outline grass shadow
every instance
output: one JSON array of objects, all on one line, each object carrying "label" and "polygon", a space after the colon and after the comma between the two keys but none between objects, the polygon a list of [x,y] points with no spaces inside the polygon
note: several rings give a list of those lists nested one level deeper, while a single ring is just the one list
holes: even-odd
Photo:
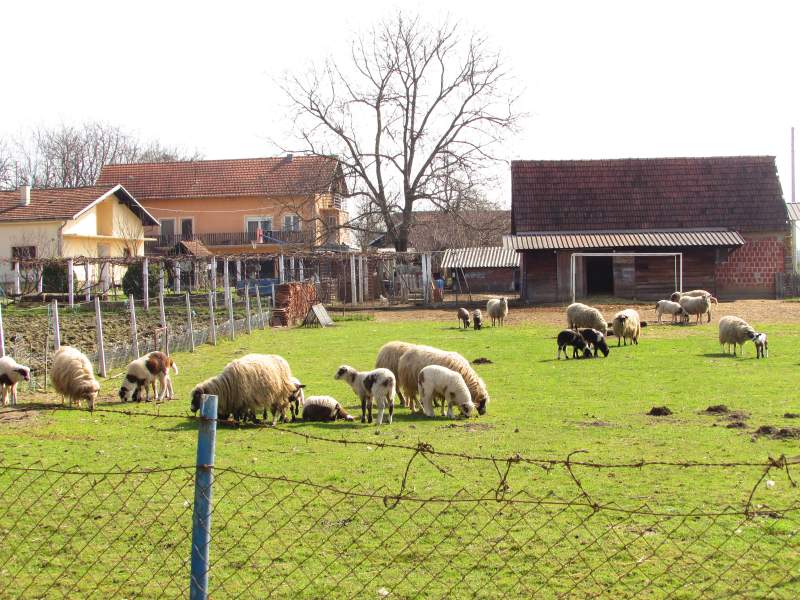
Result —
[{"label": "grass shadow", "polygon": [[729,353],[716,352],[714,353],[706,353],[699,355],[708,358],[742,358],[738,355],[735,356]]}]

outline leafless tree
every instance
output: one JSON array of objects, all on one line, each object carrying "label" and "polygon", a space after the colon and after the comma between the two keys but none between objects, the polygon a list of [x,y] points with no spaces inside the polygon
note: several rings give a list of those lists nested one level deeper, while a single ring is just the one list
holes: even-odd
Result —
[{"label": "leafless tree", "polygon": [[408,248],[412,211],[419,202],[442,209],[452,209],[454,186],[459,198],[483,186],[487,170],[497,159],[498,145],[515,126],[518,117],[510,90],[510,78],[500,58],[481,36],[463,32],[460,26],[448,22],[436,27],[401,14],[378,25],[352,45],[349,59],[341,63],[330,60],[304,77],[288,77],[283,87],[296,114],[294,119],[306,152],[340,157],[347,178],[350,196],[360,200],[367,213],[378,213],[390,238],[399,252]]},{"label": "leafless tree", "polygon": [[[7,188],[13,187],[18,183],[16,179],[27,181],[34,187],[75,187],[93,185],[104,164],[131,162],[156,162],[176,160],[191,160],[199,158],[198,153],[186,153],[178,149],[164,146],[157,142],[143,142],[116,126],[97,122],[89,122],[78,126],[64,125],[53,128],[39,128],[11,140],[0,140],[0,186]],[[4,170],[5,163],[11,165]],[[12,177],[3,173],[12,173]]]}]

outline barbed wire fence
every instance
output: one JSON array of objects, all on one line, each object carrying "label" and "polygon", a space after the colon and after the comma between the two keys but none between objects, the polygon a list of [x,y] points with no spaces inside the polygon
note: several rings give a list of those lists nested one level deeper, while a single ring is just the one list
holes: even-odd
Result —
[{"label": "barbed wire fence", "polygon": [[[344,485],[242,468],[218,467],[198,456],[198,464],[166,467],[112,466],[103,469],[0,462],[0,545],[3,555],[0,597],[186,597],[192,582],[208,577],[208,593],[214,598],[315,597],[353,598],[370,597],[611,597],[616,598],[735,597],[797,598],[800,580],[800,505],[792,472],[800,459],[782,457],[740,462],[690,462],[651,460],[605,463],[590,460],[579,451],[562,458],[510,455],[505,457],[442,451],[427,443],[408,444],[309,434],[294,427],[249,426],[319,444],[319,460],[329,460],[331,446],[367,446],[376,451],[399,452],[406,457],[401,477],[389,486]],[[679,470],[730,473],[737,469],[749,474],[738,493],[728,501],[688,505],[679,501],[605,500],[592,494],[587,483],[607,472],[637,472],[644,469]],[[526,468],[561,471],[570,485],[557,491],[511,480],[516,470]],[[461,487],[450,472],[453,459],[490,464],[495,475]],[[94,410],[128,418],[194,420],[213,431],[217,420],[109,407]],[[441,485],[426,485],[427,494],[418,493],[411,480],[423,464],[441,474]],[[199,572],[191,568],[201,549],[193,540],[193,531],[207,534],[209,558]],[[779,478],[787,484],[776,505],[768,503],[766,489]],[[214,474],[210,487],[198,485],[199,473]],[[207,505],[211,519],[198,519]]]}]

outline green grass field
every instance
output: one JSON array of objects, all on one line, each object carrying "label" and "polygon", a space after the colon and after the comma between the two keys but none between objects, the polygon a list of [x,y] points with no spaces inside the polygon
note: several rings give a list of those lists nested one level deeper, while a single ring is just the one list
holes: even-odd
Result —
[{"label": "green grass field", "polygon": [[[783,415],[800,412],[796,388],[798,325],[763,326],[771,335],[770,359],[756,360],[752,344],[741,359],[721,355],[714,325],[646,328],[639,347],[613,347],[608,359],[555,361],[555,327],[535,324],[461,332],[450,322],[409,321],[392,323],[355,320],[327,329],[269,330],[176,356],[181,372],[173,379],[178,399],[157,408],[166,418],[134,417],[106,412],[40,410],[31,419],[0,420],[0,451],[4,465],[76,467],[84,472],[193,466],[198,426],[188,416],[189,393],[196,382],[219,372],[228,361],[249,352],[282,354],[312,394],[332,394],[357,416],[356,399],[348,387],[332,378],[339,363],[368,369],[383,342],[400,339],[458,351],[471,361],[484,356],[492,362],[475,366],[492,394],[487,416],[468,420],[426,419],[397,408],[394,423],[380,428],[358,423],[291,423],[276,428],[221,426],[217,438],[211,587],[213,597],[381,597],[551,597],[559,595],[625,597],[695,597],[699,594],[792,597],[800,594],[798,514],[701,516],[706,513],[742,511],[764,469],[752,467],[572,468],[582,491],[566,468],[512,463],[500,503],[494,497],[509,457],[561,459],[580,449],[572,459],[600,463],[648,461],[753,462],[800,454],[800,440],[754,434],[758,426],[773,425],[789,437],[800,423]],[[180,469],[149,474],[82,476],[0,470],[0,546],[9,549],[0,570],[0,597],[154,597],[186,595],[194,471]],[[754,491],[751,508],[778,511],[797,503],[797,492],[784,471],[775,468]],[[407,450],[378,447],[381,442],[412,445],[424,442],[441,451],[496,457],[497,463],[431,455],[429,461]],[[405,494],[435,501],[402,501],[393,509],[380,496],[398,493],[407,470]],[[733,429],[729,416],[702,412],[717,403],[739,412],[744,425]],[[351,445],[306,440],[287,431],[368,443]],[[103,382],[103,397],[115,400],[119,377]],[[110,409],[154,413],[153,405],[112,405]],[[650,407],[666,405],[673,411],[669,417],[647,416]],[[617,512],[616,508],[650,511],[646,515]],[[20,394],[23,402],[42,399]]]}]

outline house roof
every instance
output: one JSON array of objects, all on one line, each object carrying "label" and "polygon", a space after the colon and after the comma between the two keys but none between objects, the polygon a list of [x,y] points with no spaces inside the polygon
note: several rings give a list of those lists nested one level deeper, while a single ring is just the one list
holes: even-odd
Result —
[{"label": "house roof", "polygon": [[338,161],[335,157],[311,156],[284,157],[127,164],[104,165],[97,184],[111,185],[121,183],[141,200],[156,199],[215,197],[226,196],[280,196],[331,192],[335,184],[342,185],[341,173]]},{"label": "house roof", "polygon": [[76,219],[83,213],[113,194],[139,217],[145,225],[159,225],[158,221],[121,185],[105,186],[99,185],[73,188],[60,188],[30,189],[30,204],[22,207],[19,203],[21,190],[7,191],[0,191],[0,223],[9,222],[38,221],[52,221]]},{"label": "house roof", "polygon": [[678,230],[696,228],[723,228],[742,231],[772,231],[786,229],[787,212],[773,156],[749,157],[675,158],[550,161],[512,161],[512,233],[609,230]]},{"label": "house roof", "polygon": [[715,230],[695,230],[665,231],[625,231],[545,233],[504,236],[503,247],[515,250],[606,249],[641,248],[686,247],[711,246],[737,247],[746,243],[738,232],[723,229]]},{"label": "house roof", "polygon": [[510,268],[519,267],[520,261],[520,256],[514,249],[501,247],[476,247],[474,248],[461,248],[445,250],[441,266],[445,268]]}]

